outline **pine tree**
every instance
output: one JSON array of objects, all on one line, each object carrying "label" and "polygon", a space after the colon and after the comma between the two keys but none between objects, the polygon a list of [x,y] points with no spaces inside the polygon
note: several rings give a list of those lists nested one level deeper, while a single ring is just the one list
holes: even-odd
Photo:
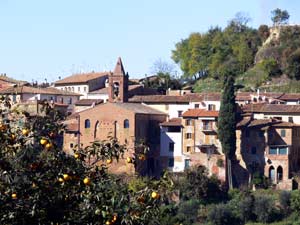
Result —
[{"label": "pine tree", "polygon": [[[1,110],[3,119],[0,126],[0,224],[107,224],[158,224],[157,220],[161,198],[159,189],[164,185],[159,181],[153,182],[143,189],[133,193],[126,182],[118,177],[107,172],[108,163],[114,160],[126,160],[122,157],[127,147],[118,143],[116,139],[110,137],[107,141],[95,142],[85,149],[75,150],[75,155],[68,155],[61,149],[61,133],[64,128],[60,115],[45,104],[44,115],[32,116],[22,112],[13,112],[7,109],[7,105]],[[140,160],[133,157],[128,161]]]},{"label": "pine tree", "polygon": [[232,181],[231,164],[232,158],[233,160],[235,156],[236,144],[236,127],[235,102],[234,83],[234,79],[232,75],[229,75],[225,81],[224,91],[223,91],[220,110],[219,114],[218,127],[218,135],[222,146],[222,150],[226,157],[227,161],[227,165],[228,179],[229,187],[232,188]]}]

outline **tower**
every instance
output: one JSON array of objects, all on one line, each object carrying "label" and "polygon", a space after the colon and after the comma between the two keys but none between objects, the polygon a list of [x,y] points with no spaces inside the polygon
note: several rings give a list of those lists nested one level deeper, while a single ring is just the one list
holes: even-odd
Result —
[{"label": "tower", "polygon": [[119,57],[113,73],[110,73],[109,78],[109,102],[127,102],[128,100],[128,74],[125,74],[125,71],[122,62],[121,58]]}]

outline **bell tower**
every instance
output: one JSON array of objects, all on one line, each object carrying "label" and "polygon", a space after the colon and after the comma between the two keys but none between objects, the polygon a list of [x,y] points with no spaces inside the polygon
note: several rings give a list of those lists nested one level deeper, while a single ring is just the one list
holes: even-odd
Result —
[{"label": "bell tower", "polygon": [[128,73],[126,74],[123,66],[121,58],[119,57],[117,61],[117,63],[113,72],[114,73],[110,73],[109,78],[109,102],[127,102],[128,100]]}]

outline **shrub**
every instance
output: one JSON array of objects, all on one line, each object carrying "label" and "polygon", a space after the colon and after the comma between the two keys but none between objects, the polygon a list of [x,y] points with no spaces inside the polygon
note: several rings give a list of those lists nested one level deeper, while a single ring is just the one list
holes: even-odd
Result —
[{"label": "shrub", "polygon": [[258,222],[262,222],[265,223],[269,221],[270,221],[272,214],[274,210],[274,203],[271,197],[259,195],[255,197],[254,208],[254,213],[257,217]]},{"label": "shrub", "polygon": [[291,202],[291,192],[287,191],[281,191],[279,195],[279,201],[282,208],[286,216],[287,212],[288,213]]},{"label": "shrub", "polygon": [[291,209],[295,212],[299,213],[300,215],[299,211],[300,213],[300,190],[296,190],[292,192],[291,197]]},{"label": "shrub", "polygon": [[239,221],[234,216],[230,208],[225,204],[217,204],[219,205],[215,205],[210,211],[208,215],[208,219],[211,224],[214,225],[230,225],[239,224]]}]

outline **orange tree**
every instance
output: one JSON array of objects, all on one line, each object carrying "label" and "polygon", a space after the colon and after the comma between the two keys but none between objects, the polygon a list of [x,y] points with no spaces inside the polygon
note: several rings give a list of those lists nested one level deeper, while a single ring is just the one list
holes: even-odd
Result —
[{"label": "orange tree", "polygon": [[45,104],[44,115],[32,117],[26,113],[14,112],[6,107],[2,107],[2,120],[0,127],[0,224],[103,224],[107,225],[114,224],[160,224],[157,220],[162,197],[159,190],[165,185],[165,180],[153,182],[141,190],[135,192],[130,190],[127,184],[117,177],[107,172],[106,160],[123,160],[123,154],[126,150],[126,146],[119,144],[115,139],[111,138],[106,141],[93,143],[86,149],[76,151],[74,155],[69,155],[62,151],[61,143],[61,133],[63,129],[62,119],[57,112],[52,110]]}]

